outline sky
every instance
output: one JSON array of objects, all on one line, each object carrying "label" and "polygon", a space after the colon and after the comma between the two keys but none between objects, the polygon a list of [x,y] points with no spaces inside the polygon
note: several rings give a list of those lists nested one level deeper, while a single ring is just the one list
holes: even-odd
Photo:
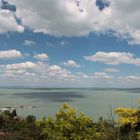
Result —
[{"label": "sky", "polygon": [[126,88],[129,87],[140,87],[140,22],[139,18],[140,12],[140,0],[61,0],[0,0],[0,86],[19,86],[42,87],[122,87]]}]

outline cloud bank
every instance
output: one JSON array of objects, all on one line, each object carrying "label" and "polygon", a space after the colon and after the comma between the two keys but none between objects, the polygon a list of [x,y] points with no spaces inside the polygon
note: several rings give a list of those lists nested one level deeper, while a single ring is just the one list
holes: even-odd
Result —
[{"label": "cloud bank", "polygon": [[[83,7],[83,12],[80,11],[79,8],[74,0],[71,1],[67,0],[58,1],[56,0],[48,0],[50,1],[43,0],[39,1],[29,0],[21,1],[15,0],[11,0],[12,3],[16,5],[17,9],[16,16],[21,19],[23,25],[33,29],[34,32],[43,32],[44,34],[48,34],[58,36],[80,36],[88,34],[90,32],[94,31],[96,27],[94,27],[93,23],[96,22],[96,19],[91,19],[90,18],[92,13],[94,13],[101,18],[100,12],[95,4],[95,0],[93,1],[81,1],[81,2],[80,6]],[[89,19],[91,21],[87,22]]]},{"label": "cloud bank", "polygon": [[[16,6],[16,12],[0,9],[0,33],[4,33],[10,31],[14,31],[23,32],[24,28],[28,28],[36,32],[41,32],[45,34],[57,36],[85,36],[91,33],[108,33],[111,31],[114,36],[124,39],[128,40],[128,44],[140,44],[140,24],[139,19],[140,11],[139,0],[120,0],[114,1],[108,0],[102,1],[106,6],[101,10],[98,5],[96,0],[82,0],[78,1],[72,0],[60,0],[62,1],[54,0],[42,0],[38,1],[30,0],[8,0],[7,2],[11,3],[11,4]],[[21,25],[16,21],[16,18],[20,19]],[[12,23],[9,25],[8,23]]]},{"label": "cloud bank", "polygon": [[130,53],[122,52],[96,52],[96,53],[90,56],[85,56],[84,58],[89,61],[95,62],[99,62],[104,63],[109,65],[113,65],[126,64],[130,64],[138,66],[140,66],[140,58],[135,58],[134,54]]}]

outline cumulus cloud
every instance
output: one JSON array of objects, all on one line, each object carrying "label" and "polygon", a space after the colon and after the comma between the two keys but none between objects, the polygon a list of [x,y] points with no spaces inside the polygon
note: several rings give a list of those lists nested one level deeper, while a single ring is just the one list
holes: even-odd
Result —
[{"label": "cumulus cloud", "polygon": [[84,58],[89,61],[95,62],[99,62],[111,65],[126,64],[131,64],[135,65],[140,66],[140,58],[135,58],[134,54],[130,53],[122,52],[97,52],[93,55],[89,56],[85,56]]},{"label": "cumulus cloud", "polygon": [[32,57],[41,61],[45,61],[49,59],[49,56],[47,54],[43,53],[39,54],[37,54]]},{"label": "cumulus cloud", "polygon": [[77,35],[75,36],[85,35],[92,31],[92,28],[94,31],[94,26],[89,24],[96,22],[96,18],[92,21],[90,20],[91,23],[87,22],[90,18],[88,17],[91,16],[94,12],[100,19],[102,15],[100,16],[98,8],[95,4],[95,0],[91,1],[81,1],[81,5],[80,5],[84,10],[83,9],[84,12],[79,11],[79,7],[77,5],[74,0],[71,1],[67,0],[58,1],[56,0],[48,0],[50,1],[43,0],[39,1],[27,0],[22,1],[14,0],[9,0],[14,4],[15,4],[17,9],[16,13],[17,17],[21,19],[23,25],[27,26],[32,29],[33,29],[34,32],[43,32],[43,33],[57,36],[61,36],[64,35],[68,36]]},{"label": "cumulus cloud", "polygon": [[106,6],[101,10],[97,5],[96,0],[89,0],[91,1],[83,0],[79,1],[71,0],[60,0],[62,1],[54,0],[39,0],[41,1],[27,0],[22,1],[16,0],[10,0],[7,2],[10,2],[16,6],[16,15],[21,21],[23,25],[31,29],[35,32],[42,32],[46,34],[58,36],[80,36],[87,35],[92,32],[105,33],[109,31],[113,31],[115,36],[127,39],[130,44],[140,44],[140,24],[138,20],[140,12],[139,0],[119,0],[115,1],[109,0],[105,0],[104,2]]},{"label": "cumulus cloud", "polygon": [[119,77],[120,80],[124,80],[126,83],[126,81],[129,82],[135,82],[133,81],[137,82],[134,80],[140,80],[140,76],[132,75],[128,75],[130,76]]},{"label": "cumulus cloud", "polygon": [[32,46],[36,45],[36,42],[31,40],[25,40],[23,43],[23,45],[28,46]]},{"label": "cumulus cloud", "polygon": [[0,59],[11,59],[22,58],[23,56],[20,51],[14,50],[8,50],[4,51],[0,51]]},{"label": "cumulus cloud", "polygon": [[13,64],[3,65],[0,66],[3,67],[7,70],[19,70],[22,69],[20,70],[25,69],[32,69],[38,66],[36,65],[38,64],[28,61],[26,62]]},{"label": "cumulus cloud", "polygon": [[63,69],[59,66],[57,65],[53,65],[49,67],[48,70],[48,75],[51,76],[52,76],[57,79],[64,80],[64,81],[67,80],[72,80],[73,76],[70,71],[65,70],[67,69]]},{"label": "cumulus cloud", "polygon": [[133,87],[139,87],[140,79],[140,75],[128,75],[126,76],[119,77],[117,78],[119,82],[123,83],[125,85],[129,85],[129,87],[135,86]]},{"label": "cumulus cloud", "polygon": [[54,81],[58,83],[59,83],[59,81],[70,81],[75,79],[76,77],[75,75],[71,74],[71,72],[66,70],[66,69],[59,67],[61,66],[55,65],[47,65],[46,63],[38,61],[39,62],[35,62],[27,61],[28,62],[17,63],[4,65],[0,65],[0,70],[1,68],[0,74],[1,80],[4,79],[12,80],[12,79],[20,82],[20,83],[27,80],[34,83],[36,81],[41,82],[39,83],[43,84],[43,81],[49,81],[47,82]]},{"label": "cumulus cloud", "polygon": [[86,74],[82,72],[73,73],[63,68],[58,65],[49,65],[44,62],[39,62],[41,61],[36,62],[26,61],[28,62],[17,63],[4,65],[0,65],[0,82],[1,84],[16,85],[22,85],[29,86],[33,85],[40,86],[53,86],[51,87],[58,86],[63,86],[61,87],[68,86],[72,86],[70,87],[79,86],[85,87],[90,86],[94,87],[100,86],[105,87],[127,87],[125,86],[134,87],[139,86],[140,79],[140,75],[129,75],[120,77],[116,77],[112,75],[105,72],[97,72],[89,74]]},{"label": "cumulus cloud", "polygon": [[64,62],[64,65],[68,67],[72,67],[79,68],[81,66],[78,64],[73,60],[69,60],[66,62]]},{"label": "cumulus cloud", "polygon": [[15,15],[12,11],[0,9],[0,34],[6,33],[9,32],[23,32],[24,31],[24,27],[22,25],[18,24],[15,18]]},{"label": "cumulus cloud", "polygon": [[113,29],[121,35],[121,37],[123,37],[129,39],[130,44],[140,44],[140,22],[137,20],[139,16],[140,12],[140,5],[138,0],[132,0],[126,1],[128,0],[120,1],[122,0],[113,1],[109,0],[111,4],[109,6],[112,11],[112,19],[115,21],[112,21],[112,29]]},{"label": "cumulus cloud", "polygon": [[53,66],[50,66],[49,70],[52,71],[56,71],[54,72],[58,71],[57,72],[60,71],[61,71],[61,67],[56,65],[51,65]]},{"label": "cumulus cloud", "polygon": [[96,72],[92,75],[94,76],[90,76],[93,78],[100,79],[112,79],[114,77],[112,76],[111,76],[104,72]]},{"label": "cumulus cloud", "polygon": [[80,77],[85,78],[86,79],[91,77],[86,74],[82,72],[77,72],[76,75]]}]

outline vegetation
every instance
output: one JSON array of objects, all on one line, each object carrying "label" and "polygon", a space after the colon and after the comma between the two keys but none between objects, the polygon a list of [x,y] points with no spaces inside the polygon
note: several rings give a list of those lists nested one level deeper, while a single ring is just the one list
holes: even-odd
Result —
[{"label": "vegetation", "polygon": [[140,112],[139,108],[119,108],[115,109],[115,112],[118,116],[118,122],[116,122],[112,119],[108,120],[106,120],[101,117],[98,122],[94,123],[92,119],[89,117],[81,113],[78,114],[76,110],[70,106],[66,104],[64,104],[54,117],[43,118],[42,120],[36,120],[35,116],[30,115],[25,118],[24,118],[17,116],[17,114],[15,110],[12,111],[14,112],[5,111],[0,113],[0,140],[2,139],[7,140],[140,140]]}]

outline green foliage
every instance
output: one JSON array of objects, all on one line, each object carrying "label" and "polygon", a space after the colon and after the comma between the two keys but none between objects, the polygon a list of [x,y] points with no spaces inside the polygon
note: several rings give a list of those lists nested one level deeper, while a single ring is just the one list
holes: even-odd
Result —
[{"label": "green foliage", "polygon": [[79,113],[73,108],[67,104],[64,104],[56,114],[54,117],[43,118],[42,120],[36,120],[36,116],[30,115],[25,118],[24,118],[17,116],[16,110],[11,111],[13,112],[7,111],[2,112],[4,113],[0,113],[0,131],[5,134],[4,140],[9,140],[140,140],[140,111],[138,107],[138,109],[130,108],[119,108],[115,109],[115,113],[119,114],[118,115],[118,122],[116,123],[115,124],[114,119],[110,120],[104,120],[101,116],[99,119],[97,123],[94,123],[92,119],[82,113]]},{"label": "green foliage", "polygon": [[16,111],[11,112],[9,111],[4,111],[4,112],[0,114],[0,130],[4,132],[5,132],[6,136],[5,139],[8,140],[37,140],[41,139],[39,137],[40,131],[38,131],[36,126],[35,123],[35,117],[33,116],[27,116],[26,119],[20,117],[16,115]]},{"label": "green foliage", "polygon": [[34,123],[36,121],[36,117],[32,115],[28,115],[26,118],[27,123]]},{"label": "green foliage", "polygon": [[101,117],[100,116],[98,123],[96,123],[96,126],[95,126],[97,130],[98,131],[99,131],[101,135],[100,140],[117,140],[117,128],[115,127],[116,125],[114,122],[114,120],[105,120]]},{"label": "green foliage", "polygon": [[100,133],[96,131],[96,128],[95,128],[92,120],[88,117],[81,113],[78,115],[75,109],[66,104],[64,104],[61,109],[57,112],[55,118],[51,118],[40,120],[42,121],[37,121],[36,124],[41,130],[41,134],[44,139],[63,140],[91,140],[95,139],[98,140],[100,137]]}]

